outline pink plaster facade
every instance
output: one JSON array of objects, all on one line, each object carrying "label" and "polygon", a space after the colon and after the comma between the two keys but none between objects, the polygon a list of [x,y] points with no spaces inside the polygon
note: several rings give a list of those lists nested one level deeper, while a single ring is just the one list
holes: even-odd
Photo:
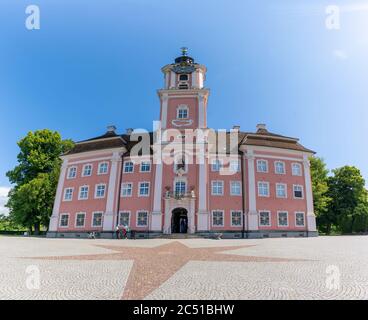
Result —
[{"label": "pink plaster facade", "polygon": [[[124,225],[144,236],[156,236],[175,233],[188,233],[202,235],[220,233],[228,237],[309,236],[317,234],[316,229],[308,157],[314,153],[298,144],[298,139],[272,134],[262,124],[255,133],[241,132],[238,127],[234,129],[238,140],[236,152],[229,162],[227,157],[211,151],[207,139],[204,143],[204,151],[191,155],[174,151],[170,155],[173,159],[185,159],[176,163],[158,163],[151,152],[142,156],[133,155],[131,131],[121,135],[116,134],[115,128],[110,128],[105,135],[77,143],[75,149],[63,156],[63,162],[52,216],[50,221],[49,236],[62,236],[67,237],[84,236],[93,231],[105,237],[114,237],[117,226]],[[184,54],[173,63],[161,68],[164,75],[164,88],[157,91],[160,102],[160,126],[155,133],[172,136],[171,141],[175,145],[183,142],[196,144],[199,140],[191,130],[201,129],[207,130],[207,107],[209,91],[204,84],[206,72],[206,66],[195,63],[193,59]],[[233,167],[231,174],[223,174],[222,169]],[[219,168],[213,163],[216,159],[223,161]],[[204,163],[198,162],[201,157],[205,159]],[[84,176],[86,165],[88,175]]]}]

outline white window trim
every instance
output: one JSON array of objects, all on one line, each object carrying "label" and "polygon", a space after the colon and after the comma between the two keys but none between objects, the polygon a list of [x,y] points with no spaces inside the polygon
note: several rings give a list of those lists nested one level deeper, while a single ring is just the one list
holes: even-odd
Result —
[{"label": "white window trim", "polygon": [[[104,162],[100,162],[98,165],[98,170],[97,174],[100,175],[104,175],[108,174],[109,170],[109,162],[107,161],[102,161]],[[100,168],[102,164],[107,164],[107,172],[103,172],[103,173],[100,172]]]},{"label": "white window trim", "polygon": [[[86,223],[86,212],[76,212],[75,217],[75,228],[84,228]],[[77,219],[78,215],[80,215],[81,214],[85,215],[84,216],[83,226],[77,226]]]},{"label": "white window trim", "polygon": [[[189,118],[189,109],[188,105],[182,104],[177,106],[177,110],[176,119],[179,120],[188,120]],[[187,112],[187,117],[185,118],[179,118],[179,110],[186,110]]]},{"label": "white window trim", "polygon": [[[268,173],[269,171],[269,169],[268,160],[264,159],[257,159],[256,164],[256,169],[258,173]],[[258,167],[258,162],[260,162],[263,161],[266,163],[266,171],[260,171]]]},{"label": "white window trim", "polygon": [[[78,171],[77,166],[72,166],[68,168],[67,173],[67,180],[76,179],[77,177]],[[69,176],[71,169],[73,169],[74,167],[76,171],[75,172],[75,176],[73,177],[69,177]]]},{"label": "white window trim", "polygon": [[[60,213],[59,224],[59,228],[69,228],[70,220],[70,214],[68,213]],[[67,226],[61,226],[61,224],[62,216],[66,216],[64,215],[68,216],[68,222]]]},{"label": "white window trim", "polygon": [[[142,161],[139,166],[139,172],[142,173],[150,173],[151,171],[151,161]],[[148,163],[149,165],[149,171],[142,171],[142,164],[144,163]]]},{"label": "white window trim", "polygon": [[[216,159],[212,159],[210,164],[211,168],[211,172],[220,172],[223,167],[223,163],[222,159],[214,158]],[[216,160],[217,163],[217,160],[220,164],[220,166],[219,170],[215,170],[213,169],[213,165]]]},{"label": "white window trim", "polygon": [[[266,181],[258,181],[257,184],[257,191],[258,197],[269,198],[270,196],[270,183]],[[259,191],[259,185],[260,183],[267,184],[268,186],[268,195],[261,195]]]},{"label": "white window trim", "polygon": [[[148,181],[142,181],[138,183],[138,197],[149,197],[150,195],[151,190],[149,189],[151,189],[150,186],[150,182]],[[140,194],[141,184],[143,184],[144,183],[148,183],[148,193],[146,196],[145,194],[143,195]]]},{"label": "white window trim", "polygon": [[[242,196],[242,185],[241,181],[237,180],[233,180],[235,181],[230,181],[229,185],[230,189],[230,195],[233,196]],[[232,191],[232,184],[234,183],[238,183],[240,186],[240,193],[238,194],[234,194]]]},{"label": "white window trim", "polygon": [[[89,163],[85,164],[84,163],[82,170],[82,177],[89,177],[93,175],[93,164]],[[85,175],[84,173],[86,165],[87,166],[91,166],[91,170],[90,173],[91,171],[90,175]]]},{"label": "white window trim", "polygon": [[[295,211],[294,214],[295,227],[298,228],[304,228],[306,225],[305,216],[305,212],[301,211]],[[299,214],[303,214],[303,225],[297,225],[296,222],[297,222],[296,215]]]},{"label": "white window trim", "polygon": [[[124,160],[123,167],[123,173],[126,174],[130,174],[134,173],[134,169],[135,165],[134,161],[130,160],[126,160],[125,162]],[[125,168],[127,163],[131,163],[133,164],[133,168],[131,172],[130,171],[128,172],[125,171]]]},{"label": "white window trim", "polygon": [[[149,211],[147,210],[137,210],[136,213],[136,227],[139,228],[147,228],[149,225]],[[147,224],[143,226],[142,225],[138,225],[138,213],[142,213],[140,212],[145,212],[147,215]]]},{"label": "white window trim", "polygon": [[[271,227],[272,225],[271,215],[271,211],[269,210],[259,210],[258,213],[258,223],[260,227]],[[269,219],[267,220],[269,220],[269,224],[268,225],[262,224],[261,223],[261,212],[265,212],[266,213],[267,211]]]},{"label": "white window trim", "polygon": [[[235,173],[239,173],[241,170],[241,166],[240,159],[232,159],[234,160],[230,160],[229,163],[229,171],[235,174]],[[234,170],[233,172],[232,168],[232,164],[235,163],[236,163],[237,167],[237,170]]]},{"label": "white window trim", "polygon": [[[103,222],[104,212],[100,211],[95,211],[93,212],[92,213],[91,227],[93,228],[98,228],[103,226]],[[96,214],[101,214],[101,225],[98,226],[94,225],[94,215]]]},{"label": "white window trim", "polygon": [[[277,226],[280,227],[289,227],[289,215],[288,211],[284,210],[281,210],[277,211]],[[287,225],[280,225],[279,222],[279,214],[281,213],[287,213]]]},{"label": "white window trim", "polygon": [[[74,187],[66,187],[65,189],[64,187],[63,200],[65,202],[69,202],[73,200],[74,192]],[[71,199],[66,199],[66,190],[68,190],[69,189],[73,190],[72,191]]]},{"label": "white window trim", "polygon": [[[214,196],[223,196],[224,194],[224,181],[222,180],[212,180],[211,183],[211,195]],[[216,183],[219,182],[222,184],[222,193],[220,194],[216,193],[215,195],[213,192],[213,185],[216,181]]]},{"label": "white window trim", "polygon": [[[231,210],[230,213],[231,226],[234,227],[242,227],[243,223],[243,212],[240,210]],[[233,225],[233,213],[235,212],[240,212],[241,218],[240,225]]]},{"label": "white window trim", "polygon": [[[78,200],[88,200],[89,196],[89,192],[90,190],[89,185],[83,185],[79,187],[78,196]],[[80,197],[81,193],[81,189],[84,187],[88,187],[87,196],[86,198],[82,198]]]},{"label": "white window trim", "polygon": [[[104,183],[98,183],[100,184],[96,184],[95,187],[95,191],[94,198],[97,199],[104,199],[106,197],[107,189],[107,185]],[[97,192],[98,186],[104,186],[104,196],[97,196]]]},{"label": "white window trim", "polygon": [[[304,200],[304,186],[299,184],[293,184],[293,199],[298,200]],[[295,197],[295,189],[294,191],[295,186],[300,186],[302,191],[302,197]]]},{"label": "white window trim", "polygon": [[[211,226],[216,228],[217,227],[224,227],[225,223],[225,212],[224,210],[214,209],[216,210],[212,210],[211,213]],[[213,222],[213,213],[215,212],[222,212],[222,225],[214,225]]]},{"label": "white window trim", "polygon": [[129,219],[128,227],[130,227],[131,223],[131,211],[127,210],[121,210],[123,211],[119,211],[119,215],[118,224],[119,226],[123,226],[120,224],[121,219],[121,217],[120,219],[122,213],[128,213]]},{"label": "white window trim", "polygon": [[178,177],[174,179],[173,188],[174,193],[176,193],[176,183],[180,182],[184,182],[185,184],[185,192],[183,193],[187,193],[188,191],[188,187],[187,178],[185,177]]},{"label": "white window trim", "polygon": [[[128,198],[133,196],[133,182],[123,182],[121,186],[121,192],[120,197]],[[126,184],[130,184],[131,186],[131,191],[130,195],[124,195],[123,192],[123,185],[125,185]]]},{"label": "white window trim", "polygon": [[[286,165],[284,161],[276,160],[278,161],[274,161],[274,170],[275,174],[284,175],[286,174]],[[278,173],[277,170],[277,163],[282,163],[284,168],[284,172],[282,173]]]},{"label": "white window trim", "polygon": [[[302,173],[302,165],[300,163],[294,162],[292,164],[291,162],[291,167],[292,175],[295,176],[300,176],[304,175]],[[295,164],[296,165],[298,166],[300,170],[300,174],[294,174],[293,168]]]},{"label": "white window trim", "polygon": [[[287,184],[285,183],[276,183],[275,187],[276,197],[276,198],[283,199],[287,199],[288,197]],[[280,196],[278,196],[277,191],[277,186],[279,185],[283,185],[285,188],[285,195],[284,197]]]}]

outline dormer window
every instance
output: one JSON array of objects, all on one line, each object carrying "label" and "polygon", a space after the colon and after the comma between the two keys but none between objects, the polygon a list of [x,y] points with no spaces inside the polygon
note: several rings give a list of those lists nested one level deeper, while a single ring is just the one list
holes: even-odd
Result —
[{"label": "dormer window", "polygon": [[188,107],[186,105],[182,105],[178,107],[177,112],[177,119],[188,119]]},{"label": "dormer window", "polygon": [[189,80],[189,76],[186,74],[181,74],[179,77],[179,81],[188,81]]},{"label": "dormer window", "polygon": [[189,75],[187,74],[180,74],[179,77],[178,88],[181,89],[189,89]]}]

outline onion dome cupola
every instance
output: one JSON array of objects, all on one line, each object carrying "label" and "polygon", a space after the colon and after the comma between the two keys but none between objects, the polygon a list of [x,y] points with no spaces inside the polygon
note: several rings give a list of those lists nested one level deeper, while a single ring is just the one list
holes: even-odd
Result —
[{"label": "onion dome cupola", "polygon": [[164,66],[162,69],[165,78],[164,89],[175,90],[183,90],[200,89],[204,88],[204,84],[205,76],[207,70],[205,66],[195,63],[195,61],[192,57],[188,56],[188,50],[185,46],[181,49],[182,55],[176,58],[174,63]]}]

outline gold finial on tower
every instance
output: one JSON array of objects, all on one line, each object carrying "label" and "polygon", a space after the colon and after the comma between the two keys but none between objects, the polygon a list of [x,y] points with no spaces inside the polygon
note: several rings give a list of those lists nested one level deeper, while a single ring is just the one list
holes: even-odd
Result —
[{"label": "gold finial on tower", "polygon": [[182,56],[187,56],[188,48],[187,47],[183,47],[181,48],[182,54]]}]

